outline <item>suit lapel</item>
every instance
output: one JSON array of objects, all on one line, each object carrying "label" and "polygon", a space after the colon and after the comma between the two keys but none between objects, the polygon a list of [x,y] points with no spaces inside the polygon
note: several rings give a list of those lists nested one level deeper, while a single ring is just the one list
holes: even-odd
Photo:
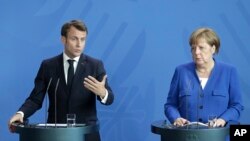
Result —
[{"label": "suit lapel", "polygon": [[58,76],[60,79],[60,84],[62,87],[64,92],[67,93],[68,93],[68,91],[65,78],[64,69],[63,59],[63,55],[62,54],[59,56],[58,63],[59,64],[57,68],[58,68],[57,71]]},{"label": "suit lapel", "polygon": [[82,54],[77,65],[77,67],[73,80],[70,94],[71,94],[75,91],[73,90],[77,90],[79,86],[82,87],[83,87],[83,78],[85,77],[84,75],[86,74],[85,71],[86,66],[85,68],[87,61],[86,56]]}]

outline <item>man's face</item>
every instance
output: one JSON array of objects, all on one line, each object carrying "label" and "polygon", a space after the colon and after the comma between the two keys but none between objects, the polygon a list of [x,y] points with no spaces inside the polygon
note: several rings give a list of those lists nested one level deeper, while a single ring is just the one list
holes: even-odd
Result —
[{"label": "man's face", "polygon": [[61,40],[64,45],[64,50],[67,55],[71,58],[72,58],[80,56],[83,51],[85,47],[87,33],[85,31],[81,31],[72,26],[72,28],[71,26],[69,30],[68,29],[67,37],[62,36],[61,39]]}]

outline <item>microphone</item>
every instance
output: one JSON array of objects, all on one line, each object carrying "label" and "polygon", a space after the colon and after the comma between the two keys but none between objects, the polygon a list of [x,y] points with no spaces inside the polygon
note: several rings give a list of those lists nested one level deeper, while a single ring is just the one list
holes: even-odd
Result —
[{"label": "microphone", "polygon": [[52,81],[52,77],[51,77],[48,84],[45,94],[45,127],[47,127],[47,121],[46,123],[47,117],[47,108],[48,110],[47,105],[47,98],[48,100],[47,96],[46,92],[47,94],[50,87]]},{"label": "microphone", "polygon": [[60,78],[58,78],[57,81],[55,89],[55,95],[54,99],[55,105],[54,109],[55,111],[55,120],[54,118],[55,122],[55,127],[57,127],[57,91],[60,80]]}]

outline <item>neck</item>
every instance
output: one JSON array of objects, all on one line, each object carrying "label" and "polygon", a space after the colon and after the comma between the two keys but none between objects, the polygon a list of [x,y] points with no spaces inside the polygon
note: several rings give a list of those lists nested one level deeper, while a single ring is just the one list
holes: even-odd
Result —
[{"label": "neck", "polygon": [[206,65],[200,66],[196,66],[196,71],[199,77],[201,77],[208,78],[214,66],[214,60],[212,61]]}]

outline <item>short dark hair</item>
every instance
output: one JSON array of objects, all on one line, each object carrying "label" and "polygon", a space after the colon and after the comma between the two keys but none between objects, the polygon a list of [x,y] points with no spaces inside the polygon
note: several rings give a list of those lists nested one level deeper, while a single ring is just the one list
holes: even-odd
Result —
[{"label": "short dark hair", "polygon": [[213,46],[214,45],[216,49],[215,52],[218,53],[220,48],[220,39],[216,33],[210,28],[203,27],[205,28],[200,28],[196,30],[191,34],[189,42],[190,46],[194,45],[196,44],[198,40],[202,38],[206,40],[207,43],[211,46]]},{"label": "short dark hair", "polygon": [[62,26],[61,31],[61,36],[67,37],[68,30],[69,30],[71,26],[72,28],[72,26],[81,31],[86,31],[84,32],[88,33],[88,31],[87,27],[83,21],[79,20],[72,20],[68,22],[67,22]]}]

